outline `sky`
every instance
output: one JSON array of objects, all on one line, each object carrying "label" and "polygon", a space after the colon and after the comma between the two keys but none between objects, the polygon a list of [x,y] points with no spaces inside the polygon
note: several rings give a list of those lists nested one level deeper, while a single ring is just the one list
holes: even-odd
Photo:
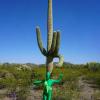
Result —
[{"label": "sky", "polygon": [[[0,0],[0,63],[8,62],[13,63],[37,63],[35,64],[45,63],[45,58],[41,53],[38,47],[36,37],[36,26],[40,26],[42,37],[44,47],[46,48],[47,36],[47,0]],[[66,62],[74,63],[76,64],[80,64],[90,62],[100,62],[100,0],[53,0],[53,23],[54,31],[59,30],[61,31],[61,42],[60,49],[59,53],[63,55]],[[57,61],[57,58],[56,60],[53,61]]]}]

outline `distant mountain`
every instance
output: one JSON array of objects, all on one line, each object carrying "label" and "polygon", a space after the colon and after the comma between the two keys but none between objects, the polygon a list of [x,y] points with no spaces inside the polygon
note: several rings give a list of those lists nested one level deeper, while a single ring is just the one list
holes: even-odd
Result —
[{"label": "distant mountain", "polygon": [[74,65],[72,63],[68,62],[64,62],[63,65]]}]

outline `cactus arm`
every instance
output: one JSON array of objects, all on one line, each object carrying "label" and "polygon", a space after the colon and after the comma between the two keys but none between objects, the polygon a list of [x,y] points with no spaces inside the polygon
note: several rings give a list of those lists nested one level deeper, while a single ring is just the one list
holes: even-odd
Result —
[{"label": "cactus arm", "polygon": [[57,32],[53,32],[53,36],[51,48],[49,52],[49,55],[53,54],[53,53],[55,50],[56,44]]},{"label": "cactus arm", "polygon": [[60,32],[58,31],[59,32],[54,32],[53,34],[53,38],[51,48],[48,54],[48,55],[52,55],[54,57],[58,55],[60,44]]},{"label": "cactus arm", "polygon": [[59,61],[56,65],[57,67],[61,67],[63,65],[64,59],[62,55],[58,54],[60,45],[60,32],[58,30],[57,34],[56,45],[55,50],[53,55],[55,59],[55,57],[60,59],[59,60]]},{"label": "cactus arm", "polygon": [[53,54],[58,54],[60,45],[60,32],[57,32],[57,37],[56,42],[55,53]]},{"label": "cactus arm", "polygon": [[41,36],[40,28],[38,26],[36,29],[37,36],[37,40],[39,48],[41,52],[45,57],[46,55],[46,51],[44,47],[43,49],[43,46]]},{"label": "cactus arm", "polygon": [[57,32],[53,32],[53,38],[51,47],[51,51],[54,52],[56,45]]},{"label": "cactus arm", "polygon": [[64,60],[63,56],[62,55],[58,55],[55,57],[59,58],[59,62],[57,63],[56,64],[57,67],[62,67]]}]

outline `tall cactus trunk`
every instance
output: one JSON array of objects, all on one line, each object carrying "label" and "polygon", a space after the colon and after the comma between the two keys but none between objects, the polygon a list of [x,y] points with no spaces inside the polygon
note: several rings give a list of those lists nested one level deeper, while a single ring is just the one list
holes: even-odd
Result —
[{"label": "tall cactus trunk", "polygon": [[47,57],[46,60],[46,72],[50,72],[51,73],[53,69],[53,58],[51,57]]},{"label": "tall cactus trunk", "polygon": [[[53,19],[52,15],[53,17],[52,12],[52,0],[48,0],[48,11],[47,15],[48,13],[47,17],[48,15],[47,22],[47,49],[48,53],[51,47],[52,41],[53,27]],[[46,59],[46,67],[47,71],[46,69],[47,73],[49,71],[51,73],[53,69],[53,58],[49,56],[47,56]]]}]

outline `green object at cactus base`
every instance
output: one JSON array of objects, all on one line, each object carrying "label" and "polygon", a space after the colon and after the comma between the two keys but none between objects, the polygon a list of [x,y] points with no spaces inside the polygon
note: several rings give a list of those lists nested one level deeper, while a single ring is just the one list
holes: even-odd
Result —
[{"label": "green object at cactus base", "polygon": [[50,72],[47,72],[46,76],[46,80],[41,80],[43,81],[39,80],[35,81],[34,84],[37,85],[41,84],[42,83],[44,87],[43,92],[43,100],[52,100],[52,88],[53,84],[55,84],[60,83],[62,78],[63,74],[60,74],[58,79],[57,80],[51,79],[50,78]]}]

